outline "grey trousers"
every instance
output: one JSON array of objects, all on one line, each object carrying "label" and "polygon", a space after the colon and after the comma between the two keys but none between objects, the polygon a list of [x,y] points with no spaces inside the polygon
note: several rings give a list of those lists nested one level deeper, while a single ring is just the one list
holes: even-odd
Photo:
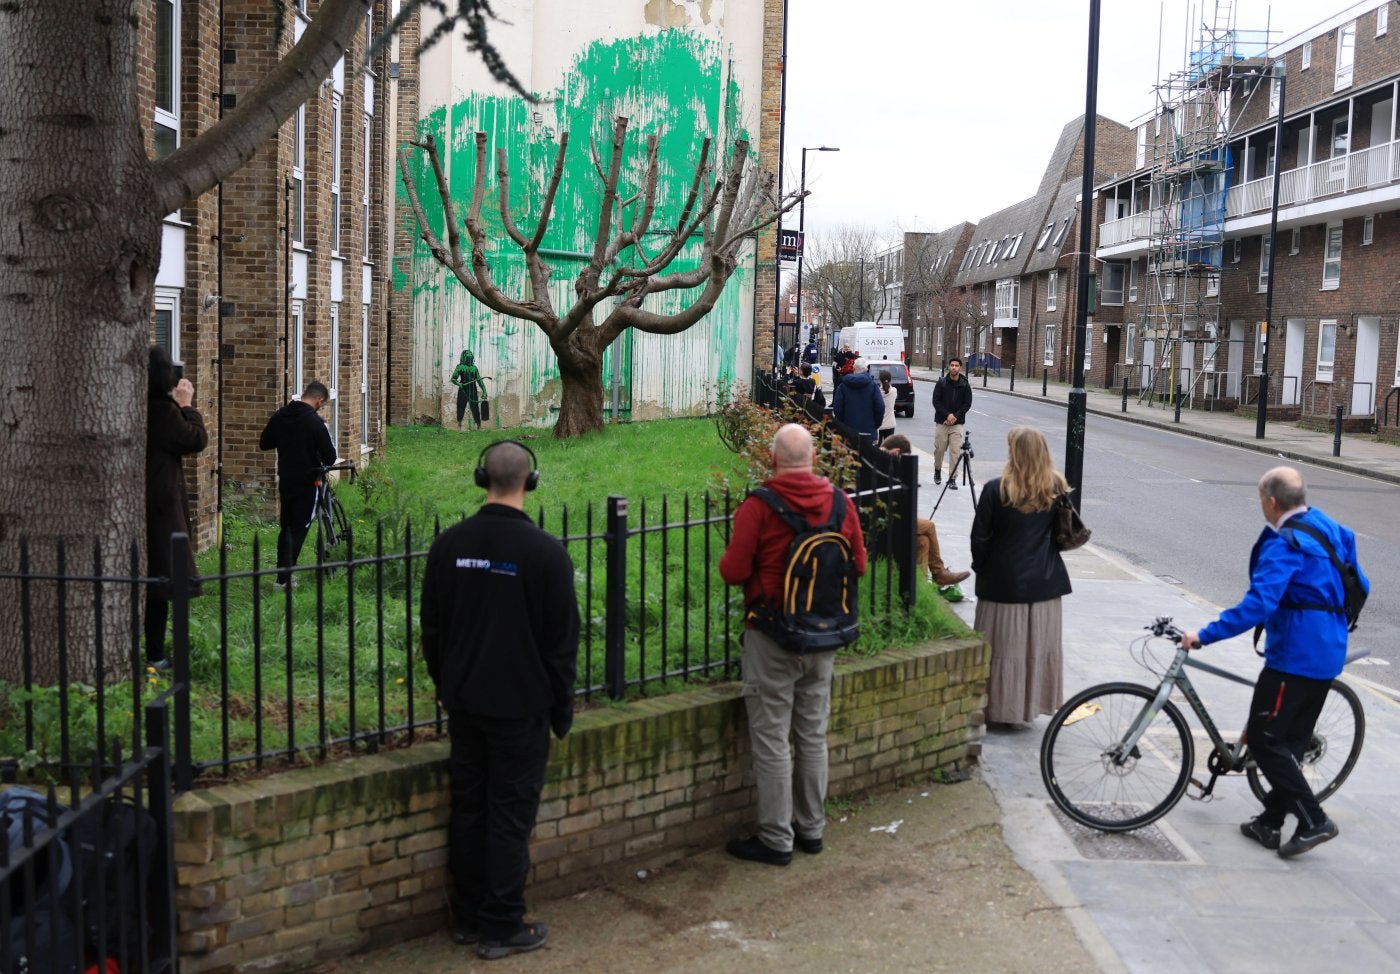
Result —
[{"label": "grey trousers", "polygon": [[764,633],[750,629],[744,632],[742,642],[743,692],[748,718],[754,772],[758,791],[757,835],[770,848],[791,852],[793,845],[793,823],[804,838],[821,838],[825,821],[824,804],[828,779],[827,729],[835,652],[802,655],[785,651]]}]

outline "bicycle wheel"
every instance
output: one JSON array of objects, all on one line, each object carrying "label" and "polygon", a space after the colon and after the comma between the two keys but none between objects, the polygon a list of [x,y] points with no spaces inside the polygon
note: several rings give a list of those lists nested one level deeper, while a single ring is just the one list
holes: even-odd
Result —
[{"label": "bicycle wheel", "polygon": [[348,517],[338,498],[332,496],[331,501],[330,517],[333,533],[335,540],[331,543],[336,545],[349,543],[351,536],[351,529]]},{"label": "bicycle wheel", "polygon": [[1041,746],[1040,767],[1043,780],[1055,804],[1074,821],[1099,830],[1113,832],[1134,830],[1163,816],[1179,801],[1188,786],[1194,762],[1194,745],[1189,729],[1178,708],[1168,700],[1132,749],[1124,754],[1122,741],[1144,709],[1156,698],[1156,689],[1129,683],[1108,683],[1084,690],[1065,703],[1051,720]]},{"label": "bicycle wheel", "polygon": [[[1302,756],[1301,764],[1305,778],[1319,801],[1324,801],[1336,792],[1352,771],[1358,759],[1365,736],[1365,718],[1361,703],[1354,690],[1340,680],[1333,680],[1315,727],[1311,743]],[[1250,761],[1246,770],[1251,789],[1262,802],[1271,789],[1254,763]]]}]

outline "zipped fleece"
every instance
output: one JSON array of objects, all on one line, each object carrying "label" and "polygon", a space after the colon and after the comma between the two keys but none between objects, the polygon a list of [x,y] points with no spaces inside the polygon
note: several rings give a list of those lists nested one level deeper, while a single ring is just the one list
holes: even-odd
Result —
[{"label": "zipped fleece", "polygon": [[1200,643],[1209,644],[1243,633],[1263,623],[1267,638],[1265,654],[1266,666],[1283,673],[1316,679],[1334,679],[1344,667],[1347,644],[1347,622],[1344,614],[1322,610],[1284,608],[1281,603],[1344,605],[1344,591],[1341,579],[1321,544],[1307,533],[1290,531],[1289,524],[1302,519],[1328,536],[1341,560],[1356,566],[1367,591],[1370,585],[1358,565],[1354,532],[1312,507],[1285,522],[1280,529],[1265,527],[1250,555],[1250,586],[1242,601],[1199,632]]},{"label": "zipped fleece", "polygon": [[[788,552],[794,533],[763,499],[748,496],[736,511],[731,539],[719,563],[720,575],[728,585],[743,585],[745,607],[760,604],[778,605],[781,599]],[[832,485],[826,478],[801,471],[771,478],[763,486],[773,489],[793,510],[810,524],[824,524],[831,515]],[[865,573],[867,557],[855,504],[847,495],[846,515],[840,532],[850,541],[855,569],[859,576]]]}]

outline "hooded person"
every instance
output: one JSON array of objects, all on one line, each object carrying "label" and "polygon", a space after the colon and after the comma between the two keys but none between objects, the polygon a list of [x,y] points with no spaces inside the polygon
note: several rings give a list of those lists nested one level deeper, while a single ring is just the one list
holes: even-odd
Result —
[{"label": "hooded person", "polygon": [[874,440],[878,435],[885,408],[885,403],[878,381],[866,370],[867,362],[863,357],[855,359],[853,371],[845,377],[835,391],[833,403],[833,412],[837,421],[845,425],[855,434],[866,433]]},{"label": "hooded person", "polygon": [[466,410],[470,408],[474,425],[479,428],[482,421],[480,403],[484,387],[481,374],[474,364],[474,354],[469,350],[463,350],[458,364],[451,375],[450,382],[457,387],[457,423],[460,430]]}]

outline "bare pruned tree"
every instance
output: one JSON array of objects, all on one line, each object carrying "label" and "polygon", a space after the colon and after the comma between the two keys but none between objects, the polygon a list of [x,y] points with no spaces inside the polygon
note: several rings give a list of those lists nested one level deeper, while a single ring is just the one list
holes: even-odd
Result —
[{"label": "bare pruned tree", "polygon": [[[710,139],[705,137],[677,219],[658,239],[652,232],[662,185],[657,134],[646,138],[646,157],[637,186],[622,186],[628,117],[618,115],[613,122],[607,168],[593,145],[593,168],[603,187],[590,258],[574,280],[575,302],[567,309],[556,309],[547,286],[554,268],[540,253],[564,170],[570,134],[563,131],[535,225],[528,234],[517,226],[511,203],[511,174],[505,149],[497,149],[497,205],[505,232],[525,257],[529,287],[527,294],[509,294],[493,276],[486,257],[488,240],[481,216],[487,197],[488,137],[483,131],[475,134],[475,174],[465,220],[460,222],[435,141],[431,137],[412,145],[427,154],[444,214],[446,241],[428,221],[411,173],[409,149],[399,151],[400,171],[424,241],[430,252],[475,300],[498,313],[533,322],[547,336],[559,364],[563,398],[553,434],[566,439],[603,426],[603,352],[628,328],[656,335],[679,334],[700,321],[714,306],[736,267],[741,246],[758,230],[798,203],[800,193],[774,200],[774,175],[759,171],[750,158],[748,141],[738,140],[721,172],[714,172]],[[642,307],[649,296],[670,292],[698,291],[687,305],[672,314],[659,314]],[[698,234],[702,245],[693,265],[674,269],[690,241]],[[600,304],[616,299],[601,321],[594,320]]]},{"label": "bare pruned tree", "polygon": [[877,321],[884,310],[885,299],[881,283],[877,280],[874,257],[881,244],[873,228],[852,224],[843,224],[832,233],[812,237],[808,250],[810,284],[804,285],[804,297],[832,329],[845,328],[857,321]]}]

